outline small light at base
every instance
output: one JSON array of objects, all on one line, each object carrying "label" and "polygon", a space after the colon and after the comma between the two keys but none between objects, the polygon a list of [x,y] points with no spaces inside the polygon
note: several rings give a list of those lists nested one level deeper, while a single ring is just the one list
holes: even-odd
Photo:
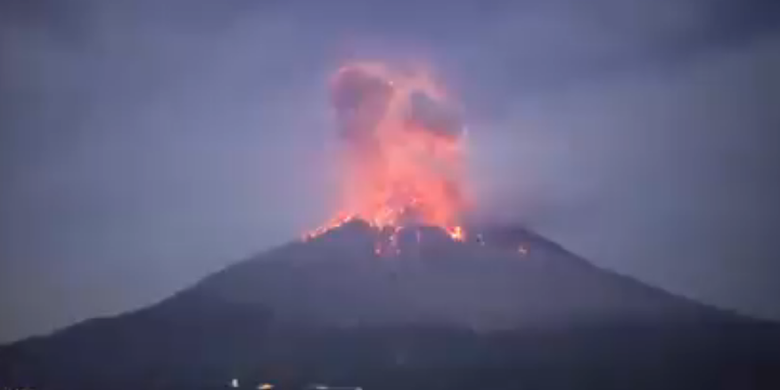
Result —
[{"label": "small light at base", "polygon": [[528,250],[525,246],[521,245],[518,248],[518,253],[522,256],[524,256],[528,254]]}]

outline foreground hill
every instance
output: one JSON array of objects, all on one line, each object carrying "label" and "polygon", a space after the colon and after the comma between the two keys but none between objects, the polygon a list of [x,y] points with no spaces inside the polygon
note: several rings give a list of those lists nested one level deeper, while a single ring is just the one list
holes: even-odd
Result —
[{"label": "foreground hill", "polygon": [[361,386],[365,389],[591,389],[725,389],[780,388],[780,332],[776,325],[744,318],[684,299],[596,267],[542,238],[522,229],[486,230],[480,240],[454,242],[443,231],[425,227],[404,229],[398,237],[397,252],[375,254],[376,243],[384,241],[382,234],[356,221],[307,242],[290,243],[216,273],[192,287],[152,307],[111,318],[91,320],[45,337],[30,339],[0,348],[0,386],[45,389],[169,389],[225,388],[233,377],[249,389],[264,381],[282,388],[300,388],[312,383]]}]

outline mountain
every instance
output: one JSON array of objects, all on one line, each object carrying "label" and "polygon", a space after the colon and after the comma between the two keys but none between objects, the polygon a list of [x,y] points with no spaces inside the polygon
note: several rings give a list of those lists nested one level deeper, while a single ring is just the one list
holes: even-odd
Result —
[{"label": "mountain", "polygon": [[[290,243],[230,267],[151,307],[110,318],[93,319],[44,337],[36,337],[0,348],[0,387],[9,388],[62,389],[203,389],[228,387],[234,377],[243,388],[256,388],[259,383],[273,383],[278,389],[302,388],[311,383],[357,386],[367,389],[729,389],[780,388],[780,326],[709,307],[599,268],[523,228],[481,229],[481,234],[465,242],[453,241],[442,229],[420,226],[403,229],[393,238],[356,220],[308,241]],[[385,245],[377,255],[377,242]]]}]

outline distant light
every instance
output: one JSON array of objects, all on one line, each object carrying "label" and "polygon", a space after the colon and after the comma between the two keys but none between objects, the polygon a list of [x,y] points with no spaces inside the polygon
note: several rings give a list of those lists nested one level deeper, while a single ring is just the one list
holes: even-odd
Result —
[{"label": "distant light", "polygon": [[263,383],[258,386],[258,390],[269,390],[274,388],[274,385],[273,385],[269,383]]},{"label": "distant light", "polygon": [[238,388],[239,387],[239,383],[238,379],[234,378],[235,379],[232,379],[230,383],[230,387],[234,388]]},{"label": "distant light", "polygon": [[330,386],[322,384],[312,384],[307,386],[307,388],[311,389],[320,390],[363,390],[363,388],[359,386]]},{"label": "distant light", "polygon": [[526,256],[524,255],[528,254],[528,250],[525,246],[521,244],[518,248],[518,253],[522,256]]}]

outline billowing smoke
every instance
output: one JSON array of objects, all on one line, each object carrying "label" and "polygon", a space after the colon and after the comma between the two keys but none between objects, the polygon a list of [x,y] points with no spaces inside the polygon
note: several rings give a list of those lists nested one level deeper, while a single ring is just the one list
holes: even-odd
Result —
[{"label": "billowing smoke", "polygon": [[464,155],[462,146],[463,125],[442,86],[424,69],[395,69],[381,63],[356,63],[344,66],[333,76],[331,102],[336,114],[340,135],[344,141],[343,194],[343,205],[333,225],[337,225],[347,218],[358,217],[378,227],[391,227],[399,229],[410,222],[437,226],[461,236],[460,220],[467,205],[464,177],[462,173]]},{"label": "billowing smoke", "polygon": [[[343,136],[351,142],[365,142],[372,138],[381,122],[387,115],[393,98],[399,94],[395,83],[388,75],[374,73],[367,68],[356,66],[344,68],[337,76],[334,81],[332,100]],[[406,122],[403,131],[425,131],[434,136],[455,140],[462,135],[463,126],[455,110],[444,101],[431,96],[424,88],[419,90],[403,91],[410,95],[399,97],[405,100],[406,106],[403,115]]]},{"label": "billowing smoke", "polygon": [[459,138],[463,132],[463,126],[455,111],[440,102],[433,99],[423,92],[416,92],[412,94],[410,101],[411,105],[411,110],[409,114],[409,120],[416,125],[412,128],[426,130],[440,137],[455,139]]},{"label": "billowing smoke", "polygon": [[387,110],[394,91],[390,82],[360,69],[347,68],[338,74],[333,86],[332,103],[336,111],[342,135],[351,142],[365,142],[370,139],[383,116]]}]

